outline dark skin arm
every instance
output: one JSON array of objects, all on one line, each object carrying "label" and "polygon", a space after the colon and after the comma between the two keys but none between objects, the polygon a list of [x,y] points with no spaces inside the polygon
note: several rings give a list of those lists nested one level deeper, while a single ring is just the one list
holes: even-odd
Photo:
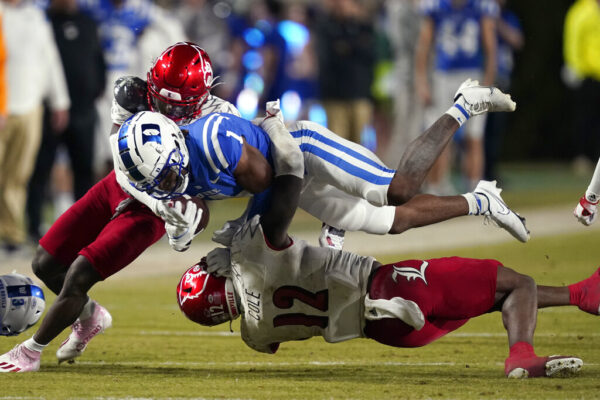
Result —
[{"label": "dark skin arm", "polygon": [[291,240],[288,235],[288,229],[297,208],[303,180],[293,175],[281,175],[274,179],[272,187],[272,194],[270,206],[267,210],[261,217],[261,224],[266,238],[271,245],[276,248],[285,248],[290,244]]},{"label": "dark skin arm", "polygon": [[254,194],[259,193],[267,189],[273,181],[273,172],[269,163],[259,150],[244,141],[242,150],[242,154],[233,173],[235,180],[245,189]]}]

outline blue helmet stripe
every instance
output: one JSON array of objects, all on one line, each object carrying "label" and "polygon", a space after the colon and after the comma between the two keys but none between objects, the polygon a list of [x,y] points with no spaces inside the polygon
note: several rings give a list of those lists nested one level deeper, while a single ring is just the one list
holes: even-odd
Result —
[{"label": "blue helmet stripe", "polygon": [[130,176],[137,181],[142,181],[146,179],[139,171],[134,163],[130,153],[130,149],[127,144],[128,138],[127,131],[129,127],[129,123],[126,125],[122,126],[119,132],[118,142],[119,156]]}]

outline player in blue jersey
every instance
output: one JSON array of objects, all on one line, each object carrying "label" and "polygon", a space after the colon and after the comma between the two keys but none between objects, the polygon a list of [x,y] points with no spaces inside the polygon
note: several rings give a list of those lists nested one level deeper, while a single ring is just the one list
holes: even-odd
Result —
[{"label": "player in blue jersey", "polygon": [[[495,0],[427,0],[422,2],[421,10],[423,17],[415,58],[415,86],[419,98],[425,107],[424,121],[427,126],[437,119],[446,106],[446,99],[454,92],[454,88],[467,78],[480,79],[484,85],[493,85],[496,71],[496,42],[495,21],[499,14],[499,9]],[[485,123],[485,116],[479,116],[468,122],[463,129],[462,135],[464,139],[463,172],[467,189],[471,190],[483,175],[483,138]],[[429,192],[439,194],[453,194],[454,190],[449,182],[450,148],[442,154],[428,178]],[[431,86],[428,79],[429,57],[433,48],[435,56]]]},{"label": "player in blue jersey", "polygon": [[[465,81],[456,94],[456,100],[452,107],[427,130],[409,145],[396,170],[389,169],[373,154],[365,148],[341,138],[320,125],[306,121],[297,122],[286,130],[277,108],[268,111],[275,117],[263,119],[259,127],[233,115],[220,113],[212,114],[182,128],[186,135],[173,123],[160,115],[146,112],[135,115],[122,126],[112,146],[118,167],[129,179],[135,188],[157,198],[175,198],[184,194],[214,199],[254,194],[254,206],[249,215],[258,213],[265,204],[272,179],[286,169],[286,164],[294,146],[300,146],[304,157],[305,181],[299,206],[325,223],[347,230],[360,230],[376,234],[399,233],[411,228],[431,224],[462,215],[487,215],[521,241],[527,241],[530,236],[523,219],[509,209],[501,199],[495,183],[482,181],[473,193],[442,197],[418,194],[422,181],[435,160],[456,131],[470,116],[492,111],[512,111],[516,107],[509,96],[494,88],[479,86],[476,81]],[[180,231],[181,247],[187,248],[195,230],[188,227],[188,233]],[[221,230],[214,239],[226,245],[230,237]]]}]

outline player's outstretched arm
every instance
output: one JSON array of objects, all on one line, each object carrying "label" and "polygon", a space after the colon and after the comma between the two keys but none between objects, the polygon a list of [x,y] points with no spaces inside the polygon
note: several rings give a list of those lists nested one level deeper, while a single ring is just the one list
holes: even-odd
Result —
[{"label": "player's outstretched arm", "polygon": [[304,159],[301,154],[300,149],[296,146],[297,151],[301,155],[298,157],[293,157],[286,162],[286,171],[283,175],[275,171],[276,178],[273,181],[271,192],[270,204],[265,212],[261,215],[261,224],[266,238],[271,246],[278,248],[283,248],[289,245],[290,241],[287,231],[298,206],[300,194],[302,188],[304,167]]},{"label": "player's outstretched arm", "polygon": [[600,199],[600,160],[599,160],[589,185],[584,196],[582,196],[574,210],[574,216],[583,224],[587,226],[591,225],[595,220],[597,216],[597,206]]}]

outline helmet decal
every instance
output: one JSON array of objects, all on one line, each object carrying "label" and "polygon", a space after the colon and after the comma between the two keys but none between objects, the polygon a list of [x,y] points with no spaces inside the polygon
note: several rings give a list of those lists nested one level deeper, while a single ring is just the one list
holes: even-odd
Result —
[{"label": "helmet decal", "polygon": [[[194,299],[199,297],[204,292],[209,278],[209,274],[203,268],[196,264],[192,269],[187,271],[182,278],[183,284],[187,287],[179,292],[179,304],[182,305],[189,299]],[[196,286],[199,282],[199,280],[202,275],[206,275],[206,278],[201,281],[202,287],[197,289]]]}]

